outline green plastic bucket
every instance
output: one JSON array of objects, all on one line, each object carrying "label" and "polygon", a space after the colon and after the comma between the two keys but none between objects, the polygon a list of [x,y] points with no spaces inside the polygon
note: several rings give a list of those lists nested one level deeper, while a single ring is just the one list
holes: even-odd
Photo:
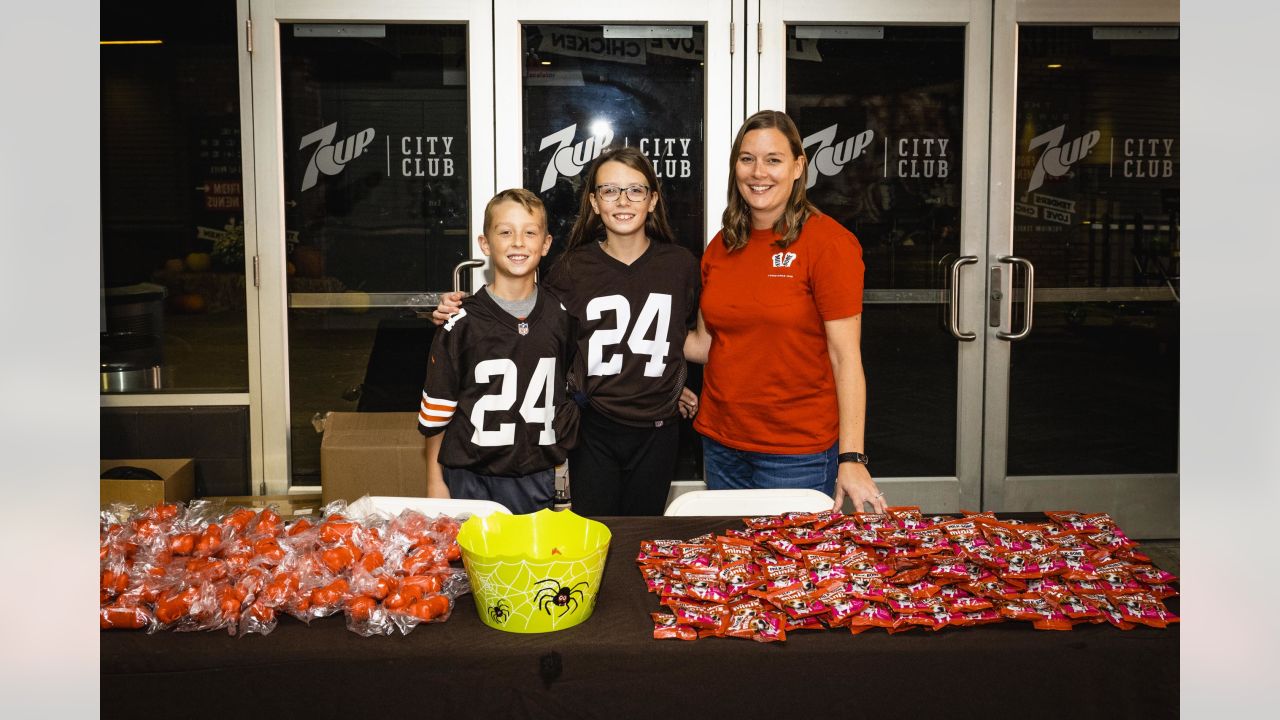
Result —
[{"label": "green plastic bucket", "polygon": [[458,538],[477,610],[483,622],[492,628],[514,633],[544,633],[572,627],[591,617],[603,575],[612,532],[603,524],[568,511],[544,510],[531,514],[517,515],[495,512],[482,517],[474,515],[462,524]]}]

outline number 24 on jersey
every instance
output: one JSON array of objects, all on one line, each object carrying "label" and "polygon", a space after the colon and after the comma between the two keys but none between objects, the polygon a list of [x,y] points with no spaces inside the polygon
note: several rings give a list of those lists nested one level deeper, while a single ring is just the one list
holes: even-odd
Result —
[{"label": "number 24 on jersey", "polygon": [[[650,293],[633,327],[631,324],[631,306],[623,295],[611,295],[594,298],[588,302],[586,310],[587,321],[601,320],[605,312],[612,312],[617,320],[613,328],[595,330],[589,339],[588,354],[588,376],[618,375],[622,371],[623,353],[615,352],[605,358],[606,348],[620,344],[625,340],[632,353],[638,356],[650,356],[643,369],[646,377],[661,377],[666,367],[666,356],[670,348],[667,336],[670,323],[672,299],[670,294]],[[647,338],[652,328],[652,339]]]},{"label": "number 24 on jersey", "polygon": [[[495,394],[484,395],[473,405],[470,417],[474,429],[471,441],[478,446],[490,447],[514,445],[516,423],[500,423],[495,430],[485,430],[485,412],[510,410],[515,403],[519,385],[516,364],[508,358],[483,360],[475,366],[474,375],[477,384],[489,384],[496,378],[501,378],[501,390]],[[556,437],[552,424],[554,416],[553,391],[556,363],[556,357],[545,357],[539,359],[526,388],[519,412],[527,423],[542,425],[538,438],[538,445],[555,445]]]}]

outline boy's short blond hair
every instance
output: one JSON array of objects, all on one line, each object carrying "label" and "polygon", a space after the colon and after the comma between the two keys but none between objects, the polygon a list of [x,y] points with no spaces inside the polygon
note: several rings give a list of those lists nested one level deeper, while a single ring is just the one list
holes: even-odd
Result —
[{"label": "boy's short blond hair", "polygon": [[548,226],[546,210],[544,204],[536,194],[524,188],[509,188],[498,193],[487,203],[484,213],[484,233],[489,235],[493,208],[503,202],[509,201],[517,203],[532,215],[541,216],[544,235]]}]

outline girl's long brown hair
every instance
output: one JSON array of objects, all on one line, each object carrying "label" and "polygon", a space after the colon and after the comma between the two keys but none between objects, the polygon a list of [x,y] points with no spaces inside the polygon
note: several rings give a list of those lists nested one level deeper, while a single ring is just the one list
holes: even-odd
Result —
[{"label": "girl's long brown hair", "polygon": [[607,162],[618,162],[643,174],[652,194],[656,193],[657,201],[653,210],[647,214],[644,231],[651,242],[674,243],[674,234],[670,227],[664,198],[658,178],[648,158],[635,147],[610,146],[604,149],[588,170],[581,192],[579,211],[563,253],[559,261],[565,264],[565,271],[569,268],[570,257],[576,249],[590,242],[605,240],[606,230],[600,218],[591,207],[590,196],[594,191],[598,170]]},{"label": "girl's long brown hair", "polygon": [[[779,130],[785,137],[794,157],[801,158],[807,170],[807,164],[799,131],[791,118],[784,112],[772,110],[762,110],[747,118],[736,135],[731,152],[727,196],[727,205],[722,215],[722,230],[724,243],[729,252],[745,247],[750,239],[751,227],[750,208],[738,189],[736,177],[736,167],[745,135],[752,130],[772,128]],[[808,218],[819,211],[808,199],[806,192],[806,173],[802,172],[794,182],[784,212],[775,223],[773,229],[780,237],[774,244],[784,249],[796,240]]]}]

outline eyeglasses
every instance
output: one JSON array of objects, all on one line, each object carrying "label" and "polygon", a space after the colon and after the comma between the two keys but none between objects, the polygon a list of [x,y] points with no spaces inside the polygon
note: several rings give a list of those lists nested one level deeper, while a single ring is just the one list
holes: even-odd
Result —
[{"label": "eyeglasses", "polygon": [[633,202],[640,202],[645,200],[649,194],[649,190],[648,186],[640,185],[631,185],[623,188],[613,185],[599,185],[595,187],[595,194],[602,200],[606,202],[613,203],[619,200],[621,195],[625,192],[627,199]]}]

